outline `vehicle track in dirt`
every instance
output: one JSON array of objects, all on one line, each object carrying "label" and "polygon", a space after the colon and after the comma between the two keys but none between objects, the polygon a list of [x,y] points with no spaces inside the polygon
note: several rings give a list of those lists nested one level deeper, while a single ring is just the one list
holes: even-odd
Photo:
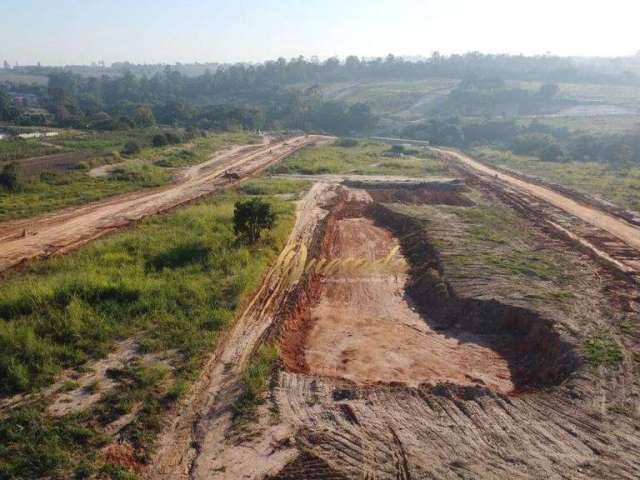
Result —
[{"label": "vehicle track in dirt", "polygon": [[[69,208],[34,218],[16,220],[0,224],[0,273],[32,259],[66,253],[88,242],[131,224],[148,216],[164,212],[239,182],[261,171],[270,165],[285,158],[303,148],[315,144],[330,141],[330,137],[314,136],[300,136],[294,138],[269,144],[237,146],[215,156],[208,161],[187,169],[173,184],[155,189],[139,191],[78,207]],[[227,171],[234,172],[230,176]]]},{"label": "vehicle track in dirt", "polygon": [[640,228],[620,217],[573,198],[569,195],[491,167],[457,151],[441,148],[432,148],[432,150],[455,162],[469,176],[474,176],[484,183],[486,187],[499,193],[504,199],[520,210],[527,210],[530,216],[537,217],[538,222],[543,221],[559,235],[571,241],[578,247],[589,252],[594,256],[623,272],[630,275],[640,282]]}]

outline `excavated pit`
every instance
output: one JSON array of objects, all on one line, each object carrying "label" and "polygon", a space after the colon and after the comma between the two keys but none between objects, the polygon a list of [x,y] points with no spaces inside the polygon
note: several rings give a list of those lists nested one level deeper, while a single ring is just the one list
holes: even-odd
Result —
[{"label": "excavated pit", "polygon": [[282,355],[285,366],[293,372],[349,381],[361,386],[402,384],[408,386],[448,384],[483,387],[504,394],[558,384],[577,366],[577,358],[572,349],[554,330],[551,322],[528,310],[490,301],[459,298],[447,283],[437,253],[422,228],[415,220],[392,211],[377,202],[406,200],[415,203],[465,205],[467,201],[455,191],[426,191],[378,187],[365,190],[341,189],[309,258],[325,259],[324,267],[309,273],[299,285],[299,290],[288,307],[280,334]]}]

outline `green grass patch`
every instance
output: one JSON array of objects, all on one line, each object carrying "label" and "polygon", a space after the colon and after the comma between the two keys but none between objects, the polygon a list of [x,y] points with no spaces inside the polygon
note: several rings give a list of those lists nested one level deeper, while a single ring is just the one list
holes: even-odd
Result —
[{"label": "green grass patch", "polygon": [[[130,230],[96,242],[68,256],[33,263],[23,272],[10,274],[0,292],[0,370],[2,395],[32,391],[49,384],[63,367],[81,370],[88,359],[106,356],[117,341],[136,335],[143,353],[164,353],[168,358],[150,357],[137,360],[120,369],[108,369],[107,376],[117,383],[92,410],[56,419],[46,415],[44,404],[14,411],[0,423],[0,478],[94,478],[131,479],[138,478],[124,467],[103,463],[98,450],[115,439],[98,433],[123,415],[134,414],[133,420],[117,434],[133,446],[134,461],[148,462],[154,441],[163,424],[167,411],[187,393],[209,351],[260,282],[268,265],[281,252],[295,219],[293,202],[267,196],[278,215],[275,227],[253,247],[237,242],[233,233],[233,208],[242,193],[232,191],[167,215],[149,219]],[[246,419],[262,399],[278,354],[274,348],[262,347],[252,359],[243,376],[243,397],[237,408]],[[288,190],[279,180],[261,180],[266,191],[299,192],[296,183]],[[77,388],[77,382],[67,382],[61,387],[64,391]],[[86,388],[90,392],[98,391],[97,384]]]},{"label": "green grass patch", "polygon": [[302,180],[273,177],[262,177],[254,179],[242,183],[238,190],[242,193],[249,195],[285,195],[292,194],[299,195],[307,191],[310,187],[312,183]]},{"label": "green grass patch", "polygon": [[233,405],[233,418],[235,423],[241,423],[252,418],[255,414],[257,407],[263,403],[265,393],[268,389],[270,379],[276,366],[279,355],[277,348],[272,345],[262,345],[251,359],[242,376],[242,392]]},{"label": "green grass patch", "polygon": [[343,174],[424,176],[447,175],[447,167],[443,162],[425,153],[420,158],[411,156],[399,158],[390,158],[382,155],[388,150],[388,146],[375,143],[361,143],[356,146],[342,147],[333,145],[312,149],[306,149],[271,167],[270,172],[277,174]]},{"label": "green grass patch", "polygon": [[605,336],[600,337],[594,337],[586,341],[584,347],[584,354],[586,359],[593,367],[606,366],[613,367],[618,365],[623,360],[624,356],[620,346],[612,338]]},{"label": "green grass patch", "polygon": [[0,162],[9,162],[26,158],[43,156],[56,153],[60,153],[65,151],[49,145],[44,145],[38,140],[8,139],[0,140]]},{"label": "green grass patch", "polygon": [[47,478],[55,479],[72,478],[90,478],[95,472],[94,464],[97,450],[108,443],[106,437],[85,426],[82,416],[71,416],[55,419],[45,415],[41,406],[31,406],[14,411],[0,422],[0,479],[24,479]]}]

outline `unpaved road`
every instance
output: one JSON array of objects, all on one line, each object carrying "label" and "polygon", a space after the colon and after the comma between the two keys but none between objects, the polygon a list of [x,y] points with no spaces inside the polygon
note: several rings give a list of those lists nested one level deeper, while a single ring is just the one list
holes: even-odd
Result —
[{"label": "unpaved road", "polygon": [[[163,212],[213,192],[249,176],[309,145],[329,141],[329,137],[313,136],[295,138],[270,144],[242,146],[234,147],[199,165],[190,168],[173,184],[155,189],[135,192],[82,206],[71,208],[34,218],[11,221],[0,225],[0,273],[31,259],[65,253],[90,241],[148,216]],[[224,175],[227,170],[237,174],[231,177]]]},{"label": "unpaved road", "polygon": [[552,205],[596,227],[606,231],[624,242],[631,247],[640,250],[640,228],[632,225],[621,219],[593,207],[578,202],[561,193],[548,188],[525,181],[492,168],[465,155],[448,149],[433,148],[433,150],[451,156],[479,173],[491,176]]}]

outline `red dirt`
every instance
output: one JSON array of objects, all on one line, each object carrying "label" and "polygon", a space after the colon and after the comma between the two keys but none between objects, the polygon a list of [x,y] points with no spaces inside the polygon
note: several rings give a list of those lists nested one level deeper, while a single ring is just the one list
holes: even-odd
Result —
[{"label": "red dirt", "polygon": [[[359,384],[389,383],[396,382],[416,386],[422,383],[450,382],[462,385],[484,385],[496,391],[509,392],[514,387],[507,361],[495,352],[474,342],[471,334],[468,342],[439,333],[431,329],[403,293],[407,282],[406,262],[401,258],[383,268],[371,270],[365,268],[352,272],[342,272],[322,279],[321,301],[311,311],[312,328],[307,339],[305,357],[310,373],[322,376],[345,378]],[[374,225],[371,220],[364,218],[350,218],[337,221],[335,239],[328,258],[332,259],[363,258],[371,262],[384,258],[398,245],[398,241],[388,231]]]}]

